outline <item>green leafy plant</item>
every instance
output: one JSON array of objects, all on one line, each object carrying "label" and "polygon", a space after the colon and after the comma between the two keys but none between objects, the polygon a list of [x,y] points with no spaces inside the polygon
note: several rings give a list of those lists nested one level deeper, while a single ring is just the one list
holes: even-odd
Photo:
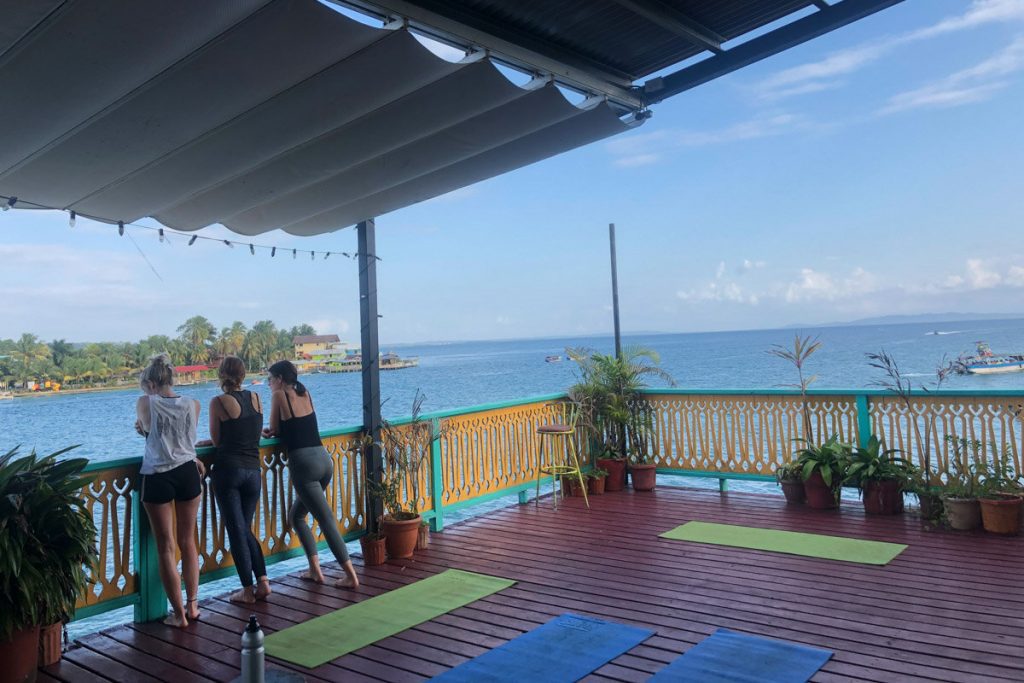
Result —
[{"label": "green leafy plant", "polygon": [[777,482],[781,484],[784,481],[803,481],[802,472],[803,464],[797,458],[778,467],[775,472]]},{"label": "green leafy plant", "polygon": [[35,452],[19,457],[17,447],[0,456],[0,638],[9,638],[14,631],[37,625],[46,625],[69,619],[79,595],[84,591],[88,580],[87,567],[91,566],[96,555],[96,528],[80,492],[92,479],[81,474],[89,461],[83,458],[60,460],[72,447],[44,456],[37,456]]},{"label": "green leafy plant", "polygon": [[583,478],[592,479],[599,479],[607,476],[608,472],[605,470],[595,466],[588,466],[582,469]]},{"label": "green leafy plant", "polygon": [[990,458],[977,464],[976,470],[979,481],[979,497],[988,498],[996,498],[1003,494],[1015,494],[1022,491],[1020,477],[1013,460],[1012,451],[1009,444],[1004,443],[1000,449],[992,445]]},{"label": "green leafy plant", "polygon": [[626,346],[619,357],[598,353],[586,348],[567,348],[567,355],[578,365],[579,381],[570,388],[569,394],[577,412],[577,424],[590,441],[614,453],[616,458],[625,458],[627,453],[634,454],[636,462],[646,462],[654,445],[653,408],[645,399],[641,391],[647,386],[647,378],[659,378],[674,387],[676,381],[658,365],[661,359],[655,351],[637,346]]},{"label": "green leafy plant", "polygon": [[948,480],[944,487],[944,495],[951,498],[970,499],[978,497],[980,478],[978,468],[978,458],[983,444],[978,440],[970,440],[966,438],[947,435],[944,440],[949,444],[952,451],[950,461]]},{"label": "green leafy plant", "polygon": [[798,381],[797,385],[783,385],[798,388],[800,392],[803,429],[803,441],[814,442],[809,406],[807,400],[807,392],[810,385],[818,379],[816,375],[805,376],[805,365],[812,355],[820,349],[822,344],[817,337],[803,336],[796,334],[791,348],[776,344],[767,352],[771,355],[791,363],[797,369]]},{"label": "green leafy plant", "polygon": [[905,488],[917,469],[912,463],[896,456],[898,449],[882,449],[878,436],[872,435],[865,447],[858,447],[850,454],[846,469],[844,484],[856,486],[862,494],[866,483],[873,481],[899,481]]},{"label": "green leafy plant", "polygon": [[797,458],[802,479],[806,482],[815,472],[819,472],[826,485],[837,489],[845,477],[846,469],[852,453],[852,447],[848,444],[838,441],[838,436],[834,435],[821,444],[816,445],[801,439],[796,440],[806,443],[805,447],[798,451]]},{"label": "green leafy plant", "polygon": [[431,443],[436,440],[442,438],[447,431],[446,425],[441,424],[436,431],[432,431],[431,422],[421,417],[421,409],[426,397],[417,389],[413,400],[411,417],[408,422],[396,424],[384,419],[382,423],[380,440],[374,443],[367,437],[357,443],[357,449],[371,444],[380,449],[384,469],[379,482],[367,479],[367,490],[370,495],[381,499],[386,513],[396,520],[411,520],[419,515],[420,487],[423,467],[430,462]]}]

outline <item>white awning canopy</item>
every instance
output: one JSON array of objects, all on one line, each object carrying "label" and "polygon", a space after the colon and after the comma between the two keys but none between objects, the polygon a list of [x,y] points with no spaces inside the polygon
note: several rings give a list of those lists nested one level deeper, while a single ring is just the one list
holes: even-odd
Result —
[{"label": "white awning canopy", "polygon": [[0,132],[0,195],[110,221],[131,222],[148,215],[173,228],[192,231],[217,222],[250,236],[277,228],[306,236],[339,229],[624,131],[638,122],[620,120],[621,111],[596,98],[575,107],[548,81],[515,86],[480,54],[452,64],[433,55],[402,27],[377,29],[361,24],[313,0],[235,0],[231,2],[115,0],[100,2],[6,2],[0,34]]}]

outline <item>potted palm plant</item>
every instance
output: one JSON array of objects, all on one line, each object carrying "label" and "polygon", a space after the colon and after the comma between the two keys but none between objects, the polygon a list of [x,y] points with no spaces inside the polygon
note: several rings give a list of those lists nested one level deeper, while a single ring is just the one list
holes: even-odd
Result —
[{"label": "potted palm plant", "polygon": [[981,525],[981,515],[979,502],[977,497],[978,489],[978,476],[976,462],[968,460],[968,448],[977,456],[982,445],[980,441],[947,435],[945,439],[951,446],[950,469],[948,481],[944,487],[942,499],[947,521],[950,527],[957,530],[971,530]]},{"label": "potted palm plant", "polygon": [[81,474],[88,462],[85,458],[59,460],[68,448],[40,458],[34,451],[18,458],[16,447],[0,457],[0,605],[0,660],[4,667],[4,680],[19,681],[34,680],[38,657],[40,627],[67,621],[87,583],[86,567],[92,565],[95,557],[96,528],[80,492],[91,480]]},{"label": "potted palm plant", "polygon": [[642,389],[647,387],[647,379],[654,377],[674,386],[675,380],[659,366],[660,358],[655,351],[637,346],[626,346],[618,357],[580,348],[566,350],[568,357],[578,364],[579,380],[569,391],[570,397],[576,405],[579,425],[591,444],[601,444],[601,455],[596,461],[597,466],[609,472],[606,482],[606,491],[621,490],[624,480],[627,453],[631,454],[634,465],[647,465],[650,454],[653,418],[653,411],[642,395]]},{"label": "potted palm plant", "polygon": [[793,460],[776,468],[776,479],[783,491],[787,504],[794,505],[802,505],[806,500],[806,493],[804,483],[802,476],[802,464],[797,460]]},{"label": "potted palm plant", "polygon": [[849,444],[838,442],[838,436],[834,435],[819,446],[806,442],[804,448],[798,451],[797,460],[800,464],[801,471],[806,493],[808,506],[815,509],[830,509],[838,507],[841,488],[852,449]]},{"label": "potted palm plant", "polygon": [[866,513],[890,515],[903,512],[903,493],[917,468],[907,461],[895,456],[899,451],[895,449],[882,449],[878,438],[873,434],[865,447],[859,447],[853,451],[848,464],[844,483],[857,487],[861,495]]}]

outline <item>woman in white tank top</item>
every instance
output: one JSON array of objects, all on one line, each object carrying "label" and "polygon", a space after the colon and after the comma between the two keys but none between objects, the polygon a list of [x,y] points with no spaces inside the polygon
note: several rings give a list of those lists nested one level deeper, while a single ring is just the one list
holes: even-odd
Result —
[{"label": "woman in white tank top", "polygon": [[[166,353],[152,358],[140,377],[140,384],[145,394],[137,400],[135,430],[146,438],[145,451],[140,472],[140,497],[147,514],[157,544],[160,576],[173,610],[163,622],[169,626],[186,627],[189,619],[198,619],[198,555],[195,541],[196,519],[201,497],[204,467],[195,454],[196,426],[200,411],[200,402],[176,394],[173,387],[173,371]],[[182,563],[181,576],[177,571],[175,536]],[[180,590],[182,577],[185,583],[187,600],[183,605]]]}]

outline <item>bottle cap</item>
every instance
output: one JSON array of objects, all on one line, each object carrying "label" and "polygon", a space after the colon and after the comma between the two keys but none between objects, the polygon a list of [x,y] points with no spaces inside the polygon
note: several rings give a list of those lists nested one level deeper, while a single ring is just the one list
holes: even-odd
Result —
[{"label": "bottle cap", "polygon": [[258,622],[255,613],[250,616],[249,622],[246,628],[246,632],[255,632],[260,630],[260,626]]}]

